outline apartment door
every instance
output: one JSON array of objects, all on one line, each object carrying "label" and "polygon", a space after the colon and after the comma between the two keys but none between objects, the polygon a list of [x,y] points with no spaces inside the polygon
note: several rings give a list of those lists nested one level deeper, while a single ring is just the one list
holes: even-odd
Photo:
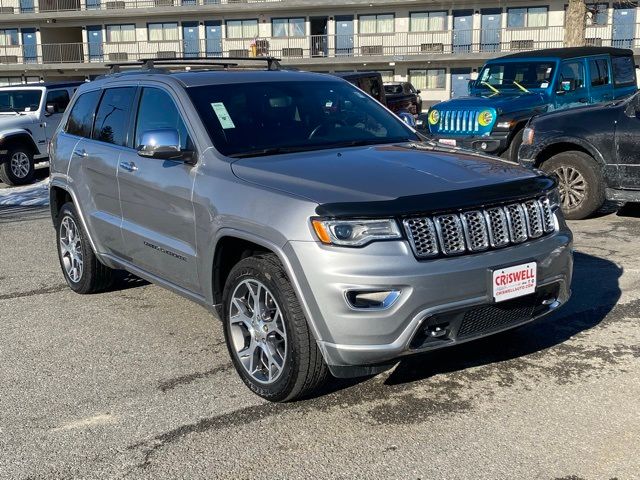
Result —
[{"label": "apartment door", "polygon": [[192,58],[200,56],[199,34],[199,27],[198,22],[182,22],[183,38],[183,50],[185,58]]},{"label": "apartment door", "polygon": [[451,78],[451,93],[450,91],[451,98],[457,98],[463,96],[468,95],[468,83],[470,79],[471,72],[471,68],[459,68],[455,69],[451,69],[450,80]]},{"label": "apartment door", "polygon": [[484,52],[497,52],[501,50],[501,37],[502,15],[502,9],[498,8],[492,9],[481,9],[481,50]]},{"label": "apartment door", "polygon": [[22,34],[22,39],[23,51],[24,63],[37,63],[37,53],[36,32],[36,28],[24,28],[21,30]]},{"label": "apartment door", "polygon": [[310,44],[311,54],[314,57],[326,57],[328,54],[327,27],[328,23],[328,17],[311,17],[310,20],[311,46]]},{"label": "apartment door", "polygon": [[205,21],[205,32],[206,54],[207,57],[217,57],[222,56],[223,51],[222,44],[222,24],[220,20]]},{"label": "apartment door", "polygon": [[453,52],[460,53],[466,53],[471,52],[473,28],[473,10],[459,10],[457,11],[453,11]]},{"label": "apartment door", "polygon": [[94,61],[99,62],[103,60],[103,40],[102,25],[97,25],[93,26],[86,26],[88,46],[89,61]]},{"label": "apartment door", "polygon": [[336,16],[335,19],[336,29],[335,50],[336,56],[353,56],[354,38],[354,20],[353,16]]},{"label": "apartment door", "polygon": [[635,33],[636,11],[636,7],[628,4],[614,4],[613,19],[613,46],[621,48],[633,48]]}]

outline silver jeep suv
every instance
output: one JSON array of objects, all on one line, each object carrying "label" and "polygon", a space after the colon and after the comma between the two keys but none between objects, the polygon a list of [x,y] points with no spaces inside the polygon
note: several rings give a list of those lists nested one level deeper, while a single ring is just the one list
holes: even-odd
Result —
[{"label": "silver jeep suv", "polygon": [[271,401],[286,401],[310,395],[330,374],[341,377],[375,374],[393,366],[402,356],[453,345],[524,324],[555,310],[569,298],[572,272],[572,235],[561,217],[555,180],[499,159],[427,143],[386,108],[344,80],[328,75],[283,70],[270,60],[268,69],[211,68],[179,72],[148,65],[111,74],[80,87],[52,143],[51,208],[61,266],[68,285],[78,293],[96,292],[109,287],[113,269],[124,269],[211,308],[222,318],[228,351],[239,374],[250,390]]},{"label": "silver jeep suv", "polygon": [[0,181],[9,185],[22,185],[32,182],[35,174],[35,161],[45,161],[48,155],[47,148],[49,141],[56,130],[70,99],[77,88],[83,82],[72,82],[68,83],[44,83],[12,86],[0,88]]}]

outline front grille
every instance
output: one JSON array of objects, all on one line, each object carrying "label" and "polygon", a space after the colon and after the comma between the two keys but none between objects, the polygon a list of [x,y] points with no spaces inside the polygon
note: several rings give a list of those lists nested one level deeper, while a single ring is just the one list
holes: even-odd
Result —
[{"label": "front grille", "polygon": [[479,125],[478,120],[479,112],[471,110],[448,110],[440,112],[440,118],[438,127],[439,133],[475,133],[479,132]]},{"label": "front grille", "polygon": [[479,335],[494,330],[498,330],[506,327],[512,324],[516,324],[531,319],[534,315],[534,311],[539,300],[535,294],[503,304],[487,305],[473,308],[465,312],[457,334],[458,339]]},{"label": "front grille", "polygon": [[404,219],[403,223],[415,255],[419,258],[432,258],[440,255],[449,256],[483,251],[492,248],[500,248],[538,238],[555,230],[554,216],[548,198],[543,198],[483,209],[478,209],[430,217],[420,217]]}]

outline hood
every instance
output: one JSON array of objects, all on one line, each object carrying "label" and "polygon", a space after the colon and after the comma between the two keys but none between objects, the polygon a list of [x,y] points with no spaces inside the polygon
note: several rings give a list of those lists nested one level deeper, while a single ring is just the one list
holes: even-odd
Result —
[{"label": "hood", "polygon": [[453,149],[444,149],[412,144],[399,144],[326,150],[237,160],[232,164],[233,174],[246,181],[306,198],[320,204],[318,214],[333,215],[359,214],[366,215],[399,214],[453,208],[505,200],[514,196],[534,195],[551,185],[542,186],[536,173],[501,159],[467,153]]},{"label": "hood", "polygon": [[438,104],[433,107],[439,110],[480,110],[486,108],[494,108],[500,114],[529,109],[542,105],[547,103],[544,94],[537,92],[529,93],[500,94],[477,96],[466,96],[453,99]]},{"label": "hood", "polygon": [[0,133],[5,133],[9,129],[28,128],[29,125],[33,124],[36,120],[33,115],[25,114],[11,114],[2,113],[0,116],[0,130],[3,130]]}]

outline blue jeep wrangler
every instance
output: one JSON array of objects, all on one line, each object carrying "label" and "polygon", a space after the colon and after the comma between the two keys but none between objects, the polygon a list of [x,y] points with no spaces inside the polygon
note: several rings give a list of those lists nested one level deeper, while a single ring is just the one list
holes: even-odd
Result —
[{"label": "blue jeep wrangler", "polygon": [[630,95],[637,90],[634,58],[632,50],[606,47],[577,47],[571,48],[549,49],[512,54],[488,61],[481,70],[477,79],[469,82],[469,96],[449,100],[433,106],[428,112],[427,121],[430,133],[433,139],[445,144],[464,147],[498,155],[516,162],[525,124],[530,118],[540,113],[560,109],[613,100]]}]

